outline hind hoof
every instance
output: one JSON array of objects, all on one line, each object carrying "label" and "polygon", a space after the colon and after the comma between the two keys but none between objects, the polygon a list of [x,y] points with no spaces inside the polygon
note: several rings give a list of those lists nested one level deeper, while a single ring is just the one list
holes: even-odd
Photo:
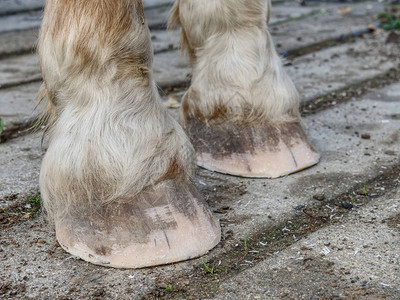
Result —
[{"label": "hind hoof", "polygon": [[230,122],[210,125],[211,126],[198,122],[189,121],[186,125],[187,132],[196,151],[198,165],[204,168],[221,173],[244,177],[265,178],[275,178],[294,173],[314,165],[318,162],[320,157],[309,141],[300,123],[268,124],[234,124]]}]

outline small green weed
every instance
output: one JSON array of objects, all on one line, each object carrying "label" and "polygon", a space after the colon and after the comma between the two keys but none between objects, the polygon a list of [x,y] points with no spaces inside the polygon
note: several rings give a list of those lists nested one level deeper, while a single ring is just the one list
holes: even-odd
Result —
[{"label": "small green weed", "polygon": [[168,284],[166,288],[165,289],[166,292],[171,292],[173,288],[172,284]]},{"label": "small green weed", "polygon": [[2,211],[7,217],[8,219],[9,215],[8,212],[3,208],[1,209]]},{"label": "small green weed", "polygon": [[400,29],[400,14],[392,11],[388,11],[388,12],[381,13],[379,16],[379,18],[382,23],[382,28],[385,30],[391,30]]},{"label": "small green weed", "polygon": [[246,236],[244,240],[244,247],[247,252],[248,250],[248,244],[247,246],[248,237]]},{"label": "small green weed", "polygon": [[366,181],[364,184],[363,193],[365,197],[368,197],[368,194],[366,186]]},{"label": "small green weed", "polygon": [[203,259],[202,258],[202,262],[207,272],[211,274],[214,274],[215,270],[215,263],[212,264],[212,267],[210,267],[205,263]]},{"label": "small green weed", "polygon": [[38,212],[40,209],[42,204],[42,200],[39,193],[38,193],[34,196],[32,196],[28,197],[27,201],[30,205],[31,207],[31,211],[34,212]]}]

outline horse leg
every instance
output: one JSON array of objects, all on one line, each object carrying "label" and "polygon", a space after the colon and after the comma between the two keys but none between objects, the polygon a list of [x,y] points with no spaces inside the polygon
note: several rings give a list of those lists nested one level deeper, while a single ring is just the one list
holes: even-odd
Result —
[{"label": "horse leg", "polygon": [[217,220],[212,214],[191,181],[193,174],[193,150],[183,130],[162,106],[152,74],[152,52],[148,28],[146,24],[141,0],[80,1],[76,0],[47,0],[39,41],[39,56],[44,82],[39,95],[46,98],[46,107],[43,118],[48,121],[49,145],[42,164],[40,179],[41,193],[49,219],[54,223],[58,241],[66,251],[94,264],[122,268],[136,268],[169,263],[200,256],[216,245],[220,239],[220,228]]},{"label": "horse leg", "polygon": [[310,143],[304,131],[299,111],[299,97],[294,85],[283,69],[280,59],[277,54],[267,27],[267,22],[269,11],[265,0],[176,0],[170,20],[170,28],[180,23],[182,28],[181,41],[182,48],[189,54],[193,67],[191,86],[183,97],[180,120],[196,151],[198,165],[211,170],[234,175],[249,177],[264,177],[273,178],[293,173],[316,164],[319,160],[319,155]]}]

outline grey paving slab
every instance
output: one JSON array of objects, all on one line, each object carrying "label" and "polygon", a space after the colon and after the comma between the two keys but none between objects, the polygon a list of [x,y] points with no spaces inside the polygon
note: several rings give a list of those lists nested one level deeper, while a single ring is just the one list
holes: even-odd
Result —
[{"label": "grey paving slab", "polygon": [[152,45],[154,52],[154,53],[159,54],[157,53],[168,51],[175,49],[179,49],[180,41],[180,30],[172,30],[168,31],[164,30],[153,30],[150,32],[151,36]]},{"label": "grey paving slab", "polygon": [[40,80],[41,76],[39,68],[38,58],[32,54],[27,54],[29,55],[24,55],[12,57],[0,60],[0,89],[6,87],[23,83],[30,82],[34,80]]},{"label": "grey paving slab", "polygon": [[13,203],[14,200],[20,199],[24,199],[28,196],[36,193],[38,189],[38,178],[41,160],[43,156],[44,152],[41,147],[41,133],[34,133],[36,134],[29,135],[16,139],[10,141],[6,144],[0,144],[0,207],[4,207]]},{"label": "grey paving slab", "polygon": [[3,130],[6,131],[11,128],[22,125],[27,124],[36,119],[42,108],[38,108],[35,112],[36,100],[36,96],[40,86],[41,82],[36,82],[30,84],[22,85],[6,89],[0,91],[0,116],[4,122],[4,126]]},{"label": "grey paving slab", "polygon": [[398,216],[400,209],[400,188],[386,197],[379,198],[366,206],[356,209],[337,223],[322,229],[269,258],[258,265],[223,283],[215,299],[332,299],[336,298],[353,299],[397,299],[400,294],[400,228],[399,220],[391,225],[389,219]]},{"label": "grey paving slab", "polygon": [[[244,238],[260,229],[289,220],[296,214],[295,207],[299,205],[312,206],[318,201],[312,198],[318,192],[331,199],[380,174],[383,170],[399,163],[400,141],[398,137],[400,121],[393,113],[399,106],[400,83],[387,88],[374,91],[366,96],[305,118],[311,140],[322,156],[320,164],[303,172],[274,180],[261,180],[244,179],[222,175],[199,169],[195,182],[214,211],[218,211],[225,241],[207,257],[224,257],[224,252],[242,242]],[[172,265],[142,270],[114,270],[93,266],[73,258],[54,245],[54,235],[48,232],[39,219],[34,219],[7,229],[3,230],[0,256],[3,266],[2,280],[11,282],[11,288],[21,296],[38,297],[57,297],[67,295],[71,297],[100,293],[112,297],[141,297],[156,286],[166,286],[174,277],[187,278],[189,287],[199,278],[191,278],[194,265],[201,267],[202,263],[199,259]],[[229,282],[217,283],[218,291],[232,294],[237,291],[239,300],[246,290],[243,286],[249,279],[245,275],[255,276],[254,290],[249,290],[249,295],[275,295],[282,292],[273,280],[280,281],[283,285],[288,278],[281,272],[262,281],[267,270],[272,270],[270,274],[282,267],[301,271],[298,278],[312,279],[310,272],[326,267],[331,271],[329,260],[346,270],[358,268],[357,275],[368,271],[374,279],[370,284],[376,286],[378,274],[386,264],[379,265],[363,247],[361,254],[367,255],[359,264],[348,266],[347,262],[351,263],[354,251],[360,248],[362,235],[366,227],[354,222],[360,215],[351,216],[338,225],[329,225],[322,231],[293,245],[271,262],[267,260],[259,265],[259,269],[252,268],[260,274],[244,273],[235,277],[241,286]],[[21,186],[31,184],[34,188],[41,154],[38,136],[26,136],[0,145],[2,156],[1,175],[8,168],[16,169],[3,177],[3,181],[17,180],[6,193],[18,193]],[[302,259],[312,266],[304,271],[295,264],[302,261],[290,257],[300,257],[297,248],[306,243],[310,249],[308,256],[312,260]],[[378,239],[368,239],[368,245],[373,246],[387,240],[392,231],[378,224],[380,216],[376,220],[374,229],[382,233]],[[397,278],[391,272],[380,279],[382,283],[390,285],[390,289],[383,286],[383,292],[393,295]],[[374,252],[381,255],[384,259],[395,258],[399,247],[393,245],[393,249],[382,247]],[[386,216],[392,216],[398,205],[394,198],[385,198],[392,210]],[[339,244],[339,235],[352,238],[348,242]],[[324,246],[329,247],[331,255],[321,257],[320,251],[326,250]],[[314,287],[313,282],[305,281],[304,286],[312,292]],[[339,293],[349,286],[346,282],[338,284]],[[355,249],[335,250],[334,244]],[[7,206],[7,199],[2,198],[1,207]],[[323,282],[326,273],[321,273],[319,279]],[[22,185],[20,175],[28,179]],[[367,221],[369,217],[367,213],[360,213]],[[369,134],[369,139],[362,138],[360,134]],[[370,265],[362,262],[371,262],[375,269],[371,270]],[[12,152],[12,163],[7,160]],[[331,278],[337,279],[334,270]],[[360,228],[360,234],[356,234],[356,228]],[[275,265],[277,269],[265,269]],[[24,175],[26,170],[31,170],[29,174]],[[23,283],[24,289],[17,289]],[[395,267],[387,269],[393,271]]]},{"label": "grey paving slab", "polygon": [[191,75],[192,70],[188,63],[187,56],[181,55],[180,51],[176,50],[172,51],[160,53],[154,57],[153,70],[154,77],[158,85],[163,88],[183,84],[181,83],[187,82]]},{"label": "grey paving slab", "polygon": [[326,93],[333,90],[342,88],[348,85],[385,73],[392,68],[398,69],[400,61],[400,48],[398,45],[385,43],[387,32],[374,36],[370,36],[360,39],[353,43],[348,43],[295,58],[287,68],[287,72],[291,77],[296,85],[303,99],[310,99]]},{"label": "grey paving slab", "polygon": [[38,29],[26,29],[28,30],[23,30],[17,33],[13,32],[0,33],[0,58],[8,55],[26,53],[34,53],[35,46],[37,42],[38,38]]},{"label": "grey paving slab", "polygon": [[26,12],[18,14],[12,15],[5,15],[0,17],[0,33],[27,29],[38,28],[41,23],[42,11],[29,11],[31,12]]},{"label": "grey paving slab", "polygon": [[18,0],[3,0],[1,1],[0,10],[0,15],[4,15],[12,13],[17,13],[22,11],[37,10],[43,7],[44,0],[22,0],[24,1]]},{"label": "grey paving slab", "polygon": [[[385,4],[378,2],[363,2],[359,3],[348,3],[335,6],[331,6],[321,9],[321,13],[295,22],[290,22],[278,24],[270,23],[270,29],[271,33],[274,38],[275,44],[279,52],[285,54],[293,50],[321,42],[322,41],[331,39],[335,40],[339,40],[344,37],[353,36],[357,36],[366,31],[368,27],[377,25],[377,14],[385,10]],[[348,8],[352,10],[345,14],[340,13],[343,8]]]},{"label": "grey paving slab", "polygon": [[168,19],[170,10],[171,10],[171,6],[156,6],[152,9],[145,10],[146,20],[148,25],[150,29],[164,28],[165,30],[167,23]]},{"label": "grey paving slab", "polygon": [[272,8],[270,12],[270,18],[269,22],[271,23],[282,22],[286,20],[295,19],[307,16],[314,13],[318,13],[321,8],[328,6],[326,3],[322,4],[323,3],[318,3],[312,6],[301,6],[294,2],[286,2],[278,4],[273,4]]}]

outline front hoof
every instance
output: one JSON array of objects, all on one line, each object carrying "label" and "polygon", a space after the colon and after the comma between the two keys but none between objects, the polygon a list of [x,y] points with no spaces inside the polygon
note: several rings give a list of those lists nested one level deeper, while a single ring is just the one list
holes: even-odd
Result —
[{"label": "front hoof", "polygon": [[265,178],[276,178],[297,172],[318,163],[320,156],[310,143],[299,122],[276,124],[272,123],[252,124],[236,124],[229,122],[208,125],[200,122],[195,122],[191,119],[186,125],[186,129],[196,151],[198,165],[204,168],[221,173],[244,177]]},{"label": "front hoof", "polygon": [[201,196],[189,181],[167,180],[153,187],[149,187],[136,196],[119,198],[112,202],[96,209],[79,209],[63,220],[56,221],[56,235],[61,246],[68,252],[86,261],[100,265],[118,268],[138,268],[166,264],[198,257],[204,254],[217,245],[220,240],[220,229],[218,220],[210,212]]}]

